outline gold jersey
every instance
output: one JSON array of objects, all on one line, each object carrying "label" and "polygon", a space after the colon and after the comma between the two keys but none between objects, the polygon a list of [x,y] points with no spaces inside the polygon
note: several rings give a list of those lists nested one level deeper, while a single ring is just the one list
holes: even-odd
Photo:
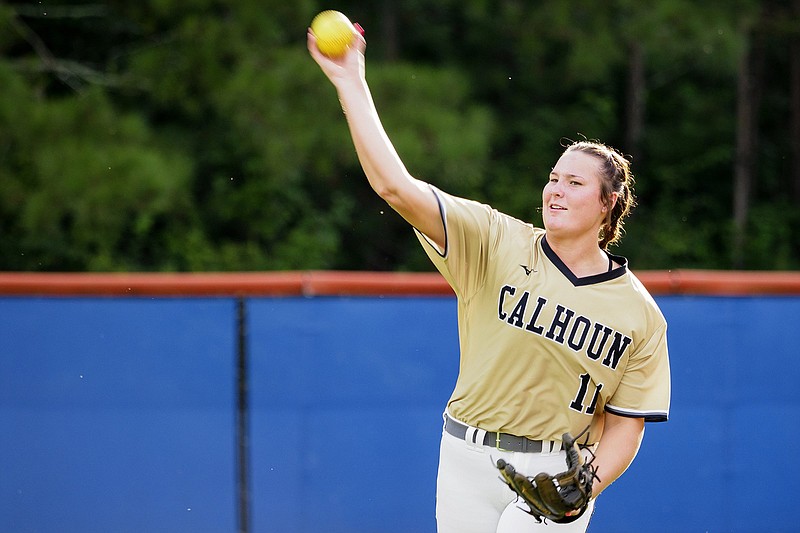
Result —
[{"label": "gold jersey", "polygon": [[670,376],[665,319],[651,295],[627,267],[626,258],[608,255],[620,266],[598,275],[578,279],[548,246],[545,231],[476,202],[448,195],[432,187],[440,205],[446,234],[446,250],[441,250],[417,231],[425,251],[457,295],[460,350],[460,367],[457,383],[448,404],[448,412],[460,421],[487,431],[497,431],[540,440],[560,440],[564,432],[578,433],[591,423],[590,438],[593,443],[600,439],[602,412],[654,421],[667,421],[670,401]]}]

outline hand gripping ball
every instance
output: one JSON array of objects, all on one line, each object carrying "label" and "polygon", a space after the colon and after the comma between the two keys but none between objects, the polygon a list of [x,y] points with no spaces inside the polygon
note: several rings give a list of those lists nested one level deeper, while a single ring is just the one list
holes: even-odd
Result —
[{"label": "hand gripping ball", "polygon": [[311,23],[311,29],[316,38],[318,48],[324,55],[334,58],[344,55],[352,41],[354,34],[354,26],[346,16],[340,12],[331,10],[321,12],[315,16]]}]

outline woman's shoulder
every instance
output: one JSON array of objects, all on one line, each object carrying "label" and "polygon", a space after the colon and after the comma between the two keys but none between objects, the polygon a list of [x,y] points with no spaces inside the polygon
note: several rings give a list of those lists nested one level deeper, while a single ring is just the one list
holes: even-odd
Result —
[{"label": "woman's shoulder", "polygon": [[477,199],[473,199],[455,195],[441,190],[431,184],[432,190],[437,197],[440,203],[447,209],[454,210],[473,211],[480,212],[490,217],[494,222],[513,227],[526,228],[530,231],[534,231],[543,234],[544,230],[536,227],[532,224],[523,220],[518,217],[499,210],[492,205],[486,202]]},{"label": "woman's shoulder", "polygon": [[644,311],[656,317],[661,321],[665,323],[666,321],[660,308],[654,297],[650,293],[644,284],[629,268],[626,268],[627,272],[625,277],[628,281],[631,290],[636,294],[639,304]]}]

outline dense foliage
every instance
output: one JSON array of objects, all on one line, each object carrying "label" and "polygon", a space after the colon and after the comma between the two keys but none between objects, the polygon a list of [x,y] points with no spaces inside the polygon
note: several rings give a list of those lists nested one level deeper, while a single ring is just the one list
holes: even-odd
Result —
[{"label": "dense foliage", "polygon": [[[336,6],[315,1],[235,0],[48,1],[0,3],[0,260],[0,270],[59,271],[211,271],[307,269],[420,270],[431,268],[408,227],[371,192],[356,159],[334,90],[305,51],[305,29],[316,11],[337,8],[367,28],[369,82],[388,133],[411,172],[449,192],[485,201],[510,214],[537,223],[541,188],[566,139],[600,139],[633,156],[639,203],[618,252],[629,257],[635,269],[710,268],[796,269],[800,267],[800,148],[800,132],[793,121],[800,83],[791,51],[800,50],[800,1],[794,11],[777,0],[690,1],[578,0],[340,1]],[[745,200],[736,212],[736,168],[745,169]],[[739,141],[743,126],[752,137]]]}]

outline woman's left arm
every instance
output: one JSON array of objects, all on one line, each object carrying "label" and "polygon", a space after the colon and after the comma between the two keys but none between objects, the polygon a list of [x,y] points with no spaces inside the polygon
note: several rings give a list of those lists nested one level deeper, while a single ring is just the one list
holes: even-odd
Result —
[{"label": "woman's left arm", "polygon": [[606,412],[605,417],[603,433],[595,452],[596,458],[593,464],[597,467],[597,478],[593,485],[593,497],[597,496],[619,477],[632,463],[639,449],[644,433],[644,418],[637,418],[623,417]]}]

